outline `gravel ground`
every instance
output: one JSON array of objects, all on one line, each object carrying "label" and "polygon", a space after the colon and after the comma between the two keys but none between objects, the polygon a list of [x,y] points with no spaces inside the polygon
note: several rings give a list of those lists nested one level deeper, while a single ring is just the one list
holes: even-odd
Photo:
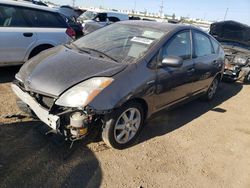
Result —
[{"label": "gravel ground", "polygon": [[237,188],[241,187],[250,188],[250,86],[239,83],[230,84],[222,83],[214,101],[208,103],[197,100],[170,111],[162,111],[149,120],[143,130],[137,144],[125,150],[120,151],[107,148],[103,142],[89,143],[76,143],[71,151],[68,144],[63,142],[56,136],[44,136],[45,128],[40,122],[27,118],[18,119],[17,117],[5,118],[6,115],[22,115],[15,103],[15,97],[10,88],[10,83],[19,67],[12,67],[8,68],[0,68],[0,187],[130,187],[233,187]]}]

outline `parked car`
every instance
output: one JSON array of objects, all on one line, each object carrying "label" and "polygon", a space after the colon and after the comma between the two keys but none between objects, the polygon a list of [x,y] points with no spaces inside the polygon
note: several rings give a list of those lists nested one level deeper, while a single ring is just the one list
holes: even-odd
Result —
[{"label": "parked car", "polygon": [[66,5],[62,6],[61,5],[58,9],[59,12],[64,15],[68,18],[69,18],[75,22],[76,22],[77,18],[85,12],[87,10],[81,10],[83,9],[76,8]]},{"label": "parked car", "polygon": [[82,24],[78,22],[71,19],[71,18],[64,16],[66,15],[61,14],[61,15],[63,18],[68,24],[75,32],[75,38],[77,39],[83,36],[83,29]]},{"label": "parked car", "polygon": [[6,1],[0,0],[0,66],[5,66],[21,64],[42,51],[60,44],[69,43],[75,35],[74,31],[65,21],[54,9],[43,6],[35,5],[31,3],[14,1]]},{"label": "parked car", "polygon": [[225,69],[224,75],[223,77],[225,81],[229,81],[233,82],[241,79],[244,83],[250,82],[250,26],[242,24],[238,22],[232,21],[225,21],[223,22],[218,22],[211,25],[210,30],[210,34],[214,36],[222,45],[225,51],[226,56]]},{"label": "parked car", "polygon": [[24,64],[17,75],[12,87],[17,96],[46,124],[55,132],[62,134],[69,140],[73,141],[85,138],[92,134],[96,129],[102,132],[102,137],[105,143],[114,148],[121,149],[127,147],[134,142],[144,124],[145,120],[158,111],[201,96],[207,100],[212,100],[215,95],[224,70],[224,51],[218,42],[208,34],[192,26],[144,21],[127,21],[115,23],[100,29],[85,36],[69,45],[59,46],[42,53]]},{"label": "parked car", "polygon": [[35,1],[33,0],[32,3],[37,5],[44,6],[49,6],[47,4],[42,2],[43,1]]},{"label": "parked car", "polygon": [[84,12],[78,19],[78,21],[82,22],[83,30],[84,35],[106,26],[112,23],[114,23],[120,21],[124,21],[129,20],[129,18],[128,14],[116,12],[116,11],[97,10],[91,10]]}]

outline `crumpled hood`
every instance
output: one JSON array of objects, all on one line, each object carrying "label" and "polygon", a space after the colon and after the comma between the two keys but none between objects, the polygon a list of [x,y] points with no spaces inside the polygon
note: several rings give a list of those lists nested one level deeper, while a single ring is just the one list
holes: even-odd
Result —
[{"label": "crumpled hood", "polygon": [[216,38],[219,42],[234,42],[242,45],[249,49],[250,47],[250,27],[241,23],[233,21],[225,21],[221,22],[218,22],[211,24],[210,29],[210,34]]},{"label": "crumpled hood", "polygon": [[26,62],[21,68],[19,72],[16,76],[16,78],[22,81],[27,89],[35,92],[52,96],[58,96],[71,87],[80,82],[88,79],[92,77],[111,77],[126,68],[126,64],[121,64],[104,59],[91,56],[85,53],[79,53],[77,50],[69,49],[64,46],[59,46],[48,50],[44,51],[37,56]]}]

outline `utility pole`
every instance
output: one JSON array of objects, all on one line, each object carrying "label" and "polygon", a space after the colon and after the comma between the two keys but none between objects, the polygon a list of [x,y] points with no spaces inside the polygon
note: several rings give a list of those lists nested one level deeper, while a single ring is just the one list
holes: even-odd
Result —
[{"label": "utility pole", "polygon": [[160,17],[163,17],[163,14],[164,4],[163,0],[161,0],[160,13]]},{"label": "utility pole", "polygon": [[134,2],[134,3],[133,16],[135,14],[136,8],[137,3],[136,0]]},{"label": "utility pole", "polygon": [[225,13],[224,20],[225,22],[226,18],[228,12],[228,8],[227,8]]},{"label": "utility pole", "polygon": [[72,6],[75,7],[75,4],[76,0],[72,0]]}]

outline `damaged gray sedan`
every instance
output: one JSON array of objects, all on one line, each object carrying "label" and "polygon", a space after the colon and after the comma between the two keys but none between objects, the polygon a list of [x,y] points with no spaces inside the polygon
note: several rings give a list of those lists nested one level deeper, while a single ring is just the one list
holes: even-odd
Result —
[{"label": "damaged gray sedan", "polygon": [[74,141],[86,138],[96,130],[101,132],[104,142],[111,147],[119,149],[125,148],[135,141],[146,119],[158,111],[201,96],[208,100],[212,99],[216,92],[223,73],[224,65],[224,54],[223,50],[216,40],[209,35],[196,28],[189,26],[140,21],[127,21],[113,24],[87,35],[71,44],[56,47],[41,53],[24,64],[17,75],[11,87],[17,96],[27,105],[38,118],[46,124],[55,132],[64,136],[66,140]]}]

